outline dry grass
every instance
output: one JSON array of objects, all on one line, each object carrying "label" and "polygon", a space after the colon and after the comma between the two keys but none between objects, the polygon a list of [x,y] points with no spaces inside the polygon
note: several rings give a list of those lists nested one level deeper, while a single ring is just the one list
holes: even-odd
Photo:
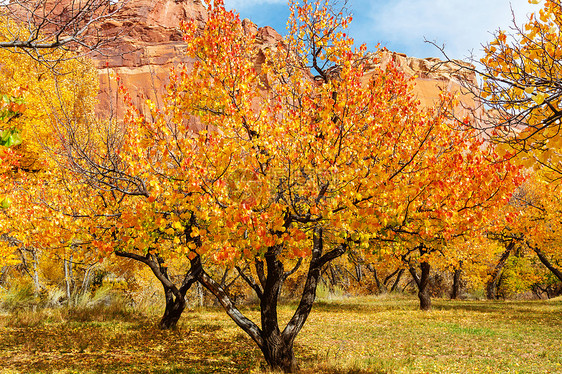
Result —
[{"label": "dry grass", "polygon": [[[562,373],[562,301],[536,302],[435,301],[432,312],[418,312],[416,299],[392,298],[377,298],[338,299],[318,303],[297,340],[295,350],[304,374],[328,373],[333,374],[396,373]],[[250,339],[237,328],[220,309],[206,309],[186,312],[177,331],[160,332],[155,326],[157,318],[99,309],[91,314],[77,316],[62,310],[52,310],[0,315],[0,373],[265,373],[261,354]],[[279,308],[283,319],[289,319],[294,306],[289,305]],[[256,318],[257,310],[248,309],[244,311]]]}]

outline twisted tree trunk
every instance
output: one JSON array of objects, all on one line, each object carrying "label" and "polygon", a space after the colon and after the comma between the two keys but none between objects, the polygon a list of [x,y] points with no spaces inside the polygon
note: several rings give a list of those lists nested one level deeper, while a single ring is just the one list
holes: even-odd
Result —
[{"label": "twisted tree trunk", "polygon": [[167,267],[165,266],[162,258],[157,254],[147,254],[143,256],[133,253],[117,251],[114,253],[119,256],[133,259],[144,263],[149,266],[153,273],[161,283],[164,289],[166,305],[164,314],[159,323],[160,329],[174,329],[176,326],[186,306],[185,296],[190,287],[196,282],[202,269],[199,255],[189,261],[192,263],[190,268],[186,273],[184,279],[179,287],[174,284],[170,278]]},{"label": "twisted tree trunk", "polygon": [[261,328],[242,314],[236,307],[225,290],[202,269],[199,279],[202,285],[215,295],[227,313],[239,327],[243,329],[254,341],[262,352],[266,361],[271,369],[288,373],[294,372],[297,368],[293,347],[295,338],[301,330],[312,308],[315,299],[317,286],[320,278],[322,268],[329,262],[345,253],[347,246],[342,244],[324,254],[322,233],[322,229],[318,228],[314,231],[312,254],[304,288],[299,305],[291,319],[283,330],[279,328],[277,309],[279,294],[284,281],[293,270],[286,272],[280,258],[282,247],[278,245],[268,248],[264,260],[256,259],[254,261],[258,282],[238,268],[242,277],[254,290],[260,301],[261,319]]}]

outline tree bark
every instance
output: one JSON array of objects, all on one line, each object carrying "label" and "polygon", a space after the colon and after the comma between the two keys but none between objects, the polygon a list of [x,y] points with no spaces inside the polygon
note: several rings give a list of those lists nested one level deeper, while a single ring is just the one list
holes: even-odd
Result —
[{"label": "tree bark", "polygon": [[93,263],[95,264],[89,265],[84,274],[83,278],[82,283],[78,292],[79,295],[84,295],[89,291],[91,279],[91,275],[92,271],[97,265],[97,263]]},{"label": "tree bark", "polygon": [[73,295],[73,290],[72,261],[72,257],[71,255],[70,260],[64,259],[64,272],[66,288],[66,292],[68,305],[72,306],[74,304]]},{"label": "tree bark", "polygon": [[204,297],[203,288],[200,282],[197,282],[196,285],[196,291],[198,303],[199,308],[204,306]]},{"label": "tree bark", "polygon": [[199,255],[190,260],[191,264],[190,268],[186,273],[184,279],[179,288],[171,280],[168,273],[168,268],[164,266],[164,262],[158,254],[147,254],[143,256],[133,253],[117,251],[114,253],[118,256],[129,258],[142,262],[149,266],[153,273],[161,283],[164,289],[166,304],[165,312],[159,323],[160,329],[174,329],[176,326],[186,305],[185,296],[190,287],[197,281],[202,271],[201,261]]},{"label": "tree bark", "polygon": [[268,364],[274,369],[279,369],[285,372],[290,372],[294,371],[294,356],[292,348],[292,344],[288,345],[281,335],[278,323],[277,305],[281,287],[283,282],[284,268],[283,263],[277,259],[282,247],[274,246],[269,249],[265,255],[265,261],[267,269],[266,281],[260,301],[261,319],[261,326],[262,334],[265,344],[260,347]]},{"label": "tree bark", "polygon": [[408,268],[415,282],[418,287],[418,296],[420,303],[420,309],[424,311],[431,310],[431,297],[428,286],[429,282],[430,269],[430,264],[426,262],[421,262],[420,265],[421,273],[418,277],[415,267],[411,266]]},{"label": "tree bark", "polygon": [[385,292],[386,294],[387,290],[385,286],[384,289],[378,277],[378,275],[376,269],[374,268],[369,264],[366,265],[366,266],[368,270],[370,270],[373,274],[377,288],[379,294]]},{"label": "tree bark", "polygon": [[463,269],[459,268],[454,270],[453,277],[453,283],[451,295],[451,299],[457,299],[459,296],[460,292],[461,280],[461,276],[462,270]]},{"label": "tree bark", "polygon": [[487,295],[487,299],[491,300],[497,298],[497,287],[501,272],[511,252],[515,248],[516,240],[511,240],[507,245],[505,250],[502,254],[498,262],[491,273],[491,277],[486,286]]},{"label": "tree bark", "polygon": [[397,288],[400,280],[404,272],[404,269],[399,269],[398,273],[397,274],[396,278],[390,290],[391,294],[393,291],[394,293]]},{"label": "tree bark", "polygon": [[562,271],[556,268],[548,259],[541,250],[537,247],[531,247],[538,257],[541,262],[546,267],[561,281],[562,281]]},{"label": "tree bark", "polygon": [[355,264],[355,269],[357,280],[357,281],[360,285],[363,277],[363,274],[361,264]]},{"label": "tree bark", "polygon": [[316,295],[316,291],[322,268],[329,262],[345,253],[347,246],[342,244],[324,254],[323,247],[322,229],[318,228],[314,230],[312,254],[306,280],[300,302],[293,316],[282,331],[279,327],[277,309],[277,305],[281,287],[290,272],[285,272],[283,264],[279,259],[282,250],[282,246],[274,246],[269,248],[265,255],[265,267],[260,259],[256,259],[256,267],[259,283],[255,281],[241,269],[238,269],[242,277],[254,290],[260,300],[261,320],[261,328],[242,314],[236,307],[227,293],[203,270],[200,277],[201,284],[215,295],[227,313],[239,327],[243,329],[254,341],[258,345],[271,369],[288,373],[293,372],[297,369],[293,348],[295,338],[302,328],[312,308]]},{"label": "tree bark", "polygon": [[260,348],[266,361],[272,370],[277,371],[281,371],[285,373],[292,373],[297,370],[297,366],[294,354],[293,343],[285,341],[281,335],[282,334],[276,334],[268,337],[265,341],[266,344]]},{"label": "tree bark", "polygon": [[161,330],[175,329],[180,318],[186,306],[186,302],[183,294],[182,297],[175,297],[172,288],[164,286],[164,288],[166,305],[164,313],[159,323],[159,326]]},{"label": "tree bark", "polygon": [[37,250],[33,249],[31,250],[33,262],[33,274],[32,279],[33,277],[34,291],[35,295],[38,296],[42,288],[40,283],[38,265],[39,261],[37,253]]}]

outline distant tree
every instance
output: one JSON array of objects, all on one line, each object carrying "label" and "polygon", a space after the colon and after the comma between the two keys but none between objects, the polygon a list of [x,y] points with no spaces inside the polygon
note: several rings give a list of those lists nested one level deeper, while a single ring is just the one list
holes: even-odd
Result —
[{"label": "distant tree", "polygon": [[[532,181],[522,187],[515,196],[509,208],[519,214],[517,221],[506,225],[507,231],[499,235],[506,244],[505,257],[517,247],[537,249],[536,255],[556,276],[557,270],[548,258],[559,258],[559,251],[555,249],[546,249],[549,253],[545,256],[543,248],[550,248],[559,229],[560,213],[558,207],[558,186],[562,180],[562,132],[561,87],[559,78],[562,71],[562,3],[554,0],[546,0],[521,26],[515,19],[509,30],[498,30],[491,41],[484,46],[485,56],[471,68],[459,65],[459,69],[471,69],[481,78],[482,86],[467,84],[467,88],[478,98],[483,110],[475,114],[477,127],[485,133],[490,142],[498,144],[498,152],[505,155],[526,168],[532,175]],[[489,297],[495,297],[494,287],[501,273],[493,271],[489,286]],[[503,255],[495,268],[500,269],[507,260]],[[535,0],[529,3],[539,4]],[[548,182],[553,186],[544,186]]]},{"label": "distant tree", "polygon": [[[49,149],[57,137],[52,124],[62,118],[73,121],[83,121],[86,115],[93,111],[97,92],[97,71],[85,60],[77,57],[60,61],[56,73],[49,67],[27,55],[13,53],[6,49],[0,49],[1,68],[0,73],[0,92],[8,92],[12,95],[1,95],[0,114],[1,118],[0,125],[0,203],[2,207],[0,211],[0,254],[0,263],[17,263],[26,264],[37,291],[41,288],[38,273],[38,264],[43,254],[52,255],[60,250],[69,234],[57,226],[57,215],[47,206],[37,207],[42,198],[42,194],[51,187],[50,193],[55,191],[56,179],[52,177],[57,165],[49,154]],[[52,51],[52,56],[67,54],[63,51]],[[43,246],[50,241],[51,245]]]},{"label": "distant tree", "polygon": [[476,256],[485,256],[486,246],[478,245],[478,240],[483,240],[482,234],[493,222],[498,211],[507,201],[514,190],[522,181],[518,168],[496,154],[494,146],[477,140],[475,132],[467,129],[459,129],[450,124],[443,124],[444,128],[437,132],[425,156],[413,163],[413,171],[403,176],[408,180],[404,184],[418,186],[415,190],[399,192],[407,203],[390,219],[392,223],[384,235],[380,237],[381,251],[389,253],[404,264],[412,276],[419,290],[420,308],[426,310],[431,308],[430,296],[428,287],[432,265],[444,269],[448,267],[458,268],[460,262]]},{"label": "distant tree", "polygon": [[537,173],[531,178],[515,194],[510,204],[509,208],[517,213],[517,219],[506,228],[506,232],[513,237],[517,237],[523,247],[533,252],[544,266],[562,283],[562,271],[559,264],[562,259],[562,254],[559,249],[562,241],[562,231],[560,218],[562,211],[559,185],[547,182],[543,179],[541,173]]},{"label": "distant tree", "polygon": [[533,276],[537,279],[542,277],[536,274],[532,276],[532,269],[537,267],[525,259],[535,257],[550,272],[553,278],[562,281],[562,275],[560,267],[561,253],[559,249],[562,238],[561,236],[560,217],[561,212],[559,190],[561,185],[545,179],[542,170],[531,172],[526,181],[515,192],[508,203],[498,213],[496,227],[487,233],[489,239],[502,243],[504,248],[491,271],[487,285],[487,292],[488,298],[496,298],[498,284],[505,266],[509,263],[511,267],[519,264],[528,268],[526,269],[511,270],[512,275],[517,274],[528,274],[527,280],[520,279],[516,288],[521,289],[522,284],[539,284],[530,280]]}]

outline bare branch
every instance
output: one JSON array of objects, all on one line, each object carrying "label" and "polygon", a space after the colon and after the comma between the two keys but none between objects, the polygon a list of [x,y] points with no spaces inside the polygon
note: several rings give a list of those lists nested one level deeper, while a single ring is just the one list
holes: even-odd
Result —
[{"label": "bare branch", "polygon": [[[95,52],[103,54],[102,46],[114,42],[120,35],[105,35],[101,24],[114,18],[127,5],[127,0],[120,1],[104,0],[85,0],[81,1],[61,0],[11,0],[0,4],[0,20],[4,26],[0,31],[0,48],[4,48],[17,53],[23,53],[38,61],[53,67],[60,61]],[[72,51],[72,54],[66,54],[65,51]]]}]

